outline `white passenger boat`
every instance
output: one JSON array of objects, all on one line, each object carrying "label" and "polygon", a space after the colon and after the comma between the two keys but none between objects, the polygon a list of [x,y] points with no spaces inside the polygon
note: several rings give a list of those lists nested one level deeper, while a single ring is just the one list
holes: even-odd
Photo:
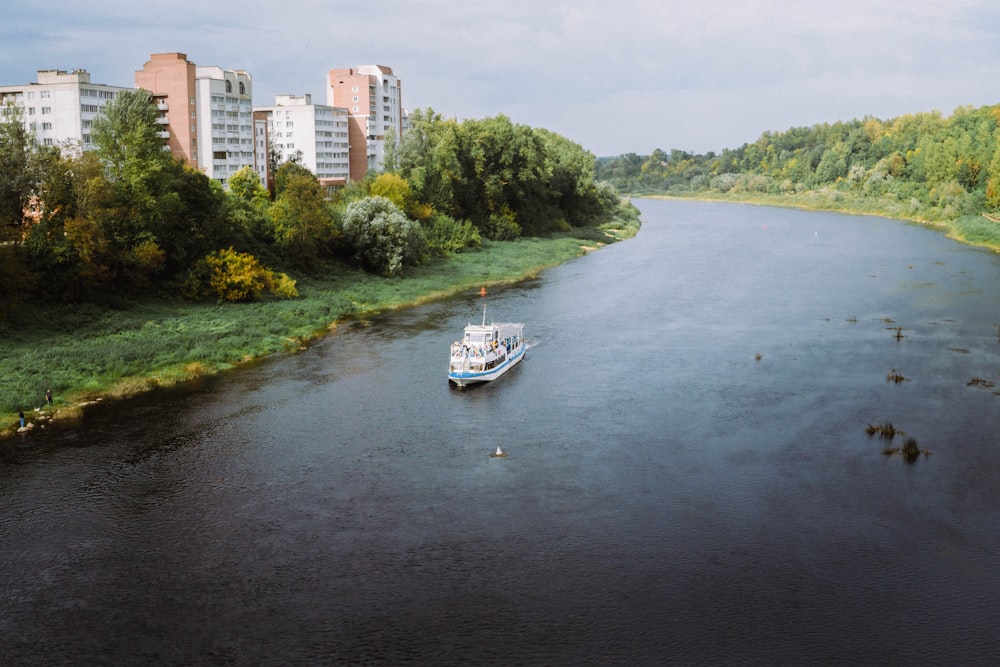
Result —
[{"label": "white passenger boat", "polygon": [[486,324],[485,306],[481,325],[470,324],[465,327],[463,340],[454,342],[451,346],[448,377],[450,382],[462,387],[472,384],[491,381],[497,379],[520,361],[524,356],[526,349],[523,336],[523,323],[512,323]]}]

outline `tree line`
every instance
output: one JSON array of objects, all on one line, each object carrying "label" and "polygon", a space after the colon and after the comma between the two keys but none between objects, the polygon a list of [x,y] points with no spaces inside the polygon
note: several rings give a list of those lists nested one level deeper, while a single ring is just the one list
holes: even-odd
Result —
[{"label": "tree line", "polygon": [[[149,294],[190,299],[255,300],[267,292],[284,298],[297,295],[294,276],[327,275],[341,267],[360,267],[380,275],[399,276],[404,268],[451,253],[475,249],[485,242],[564,232],[585,234],[618,216],[637,217],[612,187],[595,179],[595,157],[576,144],[546,130],[515,124],[503,115],[483,120],[449,121],[429,110],[412,114],[410,131],[388,142],[386,168],[329,196],[309,170],[293,161],[276,167],[273,190],[265,189],[253,169],[245,168],[228,179],[228,189],[170,155],[157,135],[156,111],[146,90],[121,92],[92,123],[93,151],[76,146],[38,146],[24,125],[17,106],[0,111],[0,318],[29,298],[60,302],[107,302]],[[37,206],[37,220],[25,220],[25,210]]]},{"label": "tree line", "polygon": [[598,160],[596,175],[625,192],[682,194],[710,193],[797,195],[820,192],[835,200],[840,197],[866,198],[884,204],[894,201],[912,217],[936,221],[1000,210],[1000,105],[977,108],[963,106],[947,117],[936,111],[904,115],[887,121],[871,117],[851,121],[792,128],[782,132],[765,132],[754,142],[719,153],[694,154],[680,150],[656,150],[648,156],[630,154]]}]

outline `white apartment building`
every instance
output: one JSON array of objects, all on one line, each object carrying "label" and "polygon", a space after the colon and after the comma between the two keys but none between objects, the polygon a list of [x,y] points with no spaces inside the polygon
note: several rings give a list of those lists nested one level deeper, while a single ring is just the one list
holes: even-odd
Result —
[{"label": "white apartment building", "polygon": [[88,149],[93,147],[90,133],[93,121],[100,113],[104,105],[115,98],[119,92],[130,90],[130,88],[92,83],[90,74],[84,69],[68,71],[60,70],[38,70],[37,82],[21,85],[0,86],[0,107],[11,105],[23,108],[23,123],[39,145],[56,146],[67,144],[76,144]]},{"label": "white apartment building", "polygon": [[267,134],[280,162],[294,160],[314,173],[324,187],[343,185],[350,179],[349,140],[349,118],[347,109],[313,103],[311,94],[301,96],[285,95],[276,96],[274,106],[254,108],[256,113],[266,115],[268,125]]},{"label": "white apartment building", "polygon": [[226,186],[230,176],[246,166],[255,168],[254,128],[252,102],[252,77],[248,72],[241,70],[230,70],[214,66],[196,66],[195,83],[198,165],[205,174]]},{"label": "white apartment building", "polygon": [[269,189],[269,150],[268,121],[266,115],[254,109],[253,115],[255,167],[262,186]]}]

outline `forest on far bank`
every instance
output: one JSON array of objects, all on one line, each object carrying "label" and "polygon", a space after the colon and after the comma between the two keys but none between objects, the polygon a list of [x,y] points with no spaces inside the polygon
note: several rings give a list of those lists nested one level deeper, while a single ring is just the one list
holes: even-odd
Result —
[{"label": "forest on far bank", "polygon": [[[595,156],[555,133],[514,123],[504,116],[460,122],[443,118],[431,110],[413,112],[408,132],[388,144],[385,168],[330,195],[309,170],[294,161],[272,165],[274,189],[265,189],[249,166],[229,177],[227,190],[201,172],[173,158],[158,135],[157,112],[146,90],[121,92],[92,123],[92,147],[39,145],[15,105],[0,108],[0,321],[25,304],[92,304],[126,307],[132,301],[149,297],[230,302],[297,298],[297,280],[361,268],[377,276],[398,277],[405,269],[496,242],[564,233],[591,240],[616,240],[600,230],[618,218],[638,223],[638,214],[612,187],[595,179]],[[34,207],[35,220],[24,214]]]},{"label": "forest on far bank", "polygon": [[1000,244],[1000,235],[987,217],[1000,213],[1000,105],[958,108],[948,117],[938,111],[910,114],[887,120],[872,117],[764,133],[754,142],[717,153],[695,154],[680,150],[655,150],[646,157],[632,153],[597,160],[596,176],[626,193],[683,196],[717,196],[738,199],[780,198],[783,202],[813,207],[869,212],[923,221],[960,223],[959,236],[984,238],[987,244]]}]

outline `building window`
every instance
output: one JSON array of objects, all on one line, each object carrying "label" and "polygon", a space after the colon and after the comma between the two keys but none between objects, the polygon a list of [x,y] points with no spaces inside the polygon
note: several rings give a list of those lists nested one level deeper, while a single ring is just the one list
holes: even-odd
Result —
[{"label": "building window", "polygon": [[241,95],[245,95],[246,91],[244,82],[239,82],[239,94]]},{"label": "building window", "polygon": [[51,130],[52,128],[52,123],[48,122],[43,122],[42,125],[42,130]]},{"label": "building window", "polygon": [[44,91],[40,91],[40,99],[49,99],[50,97],[50,91],[46,90],[42,90]]},{"label": "building window", "polygon": [[352,98],[352,102],[359,102],[359,97],[357,96],[353,96]]},{"label": "building window", "polygon": [[41,114],[43,115],[50,114],[51,112],[51,107],[42,107],[41,110]]},{"label": "building window", "polygon": [[351,90],[353,91],[351,92],[359,92],[359,89],[357,85],[353,85]]}]

